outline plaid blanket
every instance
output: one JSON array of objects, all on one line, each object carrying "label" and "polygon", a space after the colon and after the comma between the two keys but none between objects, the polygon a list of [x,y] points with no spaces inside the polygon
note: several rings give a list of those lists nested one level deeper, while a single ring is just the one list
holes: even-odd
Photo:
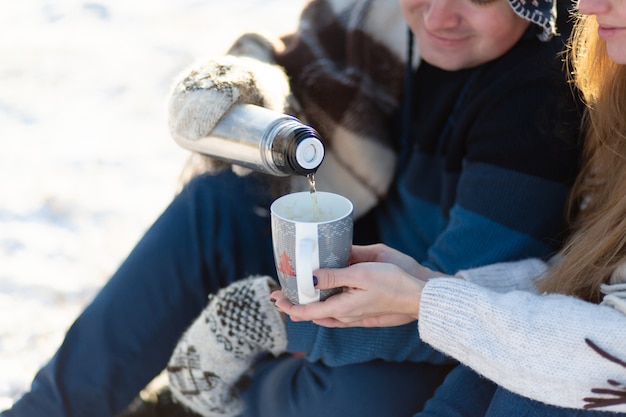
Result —
[{"label": "plaid blanket", "polygon": [[[254,97],[241,94],[236,100],[277,108],[277,103],[283,102],[283,111],[291,114],[318,130],[326,147],[326,156],[316,175],[317,190],[340,193],[351,199],[355,207],[355,217],[361,216],[384,198],[395,173],[396,157],[390,133],[391,113],[399,106],[403,92],[408,33],[407,25],[401,13],[397,0],[312,0],[304,7],[296,32],[274,39],[258,33],[248,33],[241,36],[222,59],[228,58],[230,69],[234,65],[232,59],[240,59],[241,68],[245,68],[246,90],[257,89]],[[207,68],[215,68],[215,62],[193,70],[179,89],[182,94],[188,85],[198,85],[198,80],[216,82]],[[280,74],[269,75],[268,66],[279,68],[282,77],[287,76],[290,91],[285,94],[280,86]],[[309,189],[305,178],[295,177],[290,180],[291,191]],[[181,94],[177,102],[184,104],[187,99]],[[250,59],[266,66],[252,65]],[[244,90],[240,84],[238,91]],[[189,77],[196,78],[192,83]]]}]

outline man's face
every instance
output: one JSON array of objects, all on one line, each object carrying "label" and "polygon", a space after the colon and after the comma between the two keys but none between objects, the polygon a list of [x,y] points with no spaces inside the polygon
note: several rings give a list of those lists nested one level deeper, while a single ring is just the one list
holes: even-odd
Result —
[{"label": "man's face", "polygon": [[403,14],[415,36],[418,52],[421,58],[432,65],[450,71],[474,67],[502,56],[519,40],[530,23],[516,14],[506,0],[399,0]]}]

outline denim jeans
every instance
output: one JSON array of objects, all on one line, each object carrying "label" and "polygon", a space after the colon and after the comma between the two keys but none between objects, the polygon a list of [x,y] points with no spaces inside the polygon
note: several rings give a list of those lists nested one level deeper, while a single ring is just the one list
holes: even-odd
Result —
[{"label": "denim jeans", "polygon": [[254,213],[255,206],[269,204],[269,195],[258,191],[267,189],[261,177],[253,176],[243,179],[226,172],[217,176],[204,176],[194,179],[171,203],[146,233],[91,303],[79,316],[68,331],[61,346],[48,364],[37,374],[29,392],[2,416],[32,416],[63,417],[74,416],[109,417],[124,409],[145,385],[163,370],[180,336],[207,304],[207,295],[236,280],[253,274],[272,274],[274,270],[268,219]]},{"label": "denim jeans", "polygon": [[[483,417],[491,402],[497,387],[494,383],[482,377],[463,365],[460,365],[455,368],[446,376],[445,380],[426,403],[423,410],[415,415],[415,417]],[[518,417],[514,414],[509,417]]]},{"label": "denim jeans", "polygon": [[615,413],[597,410],[586,410],[563,408],[545,404],[517,395],[502,388],[498,388],[485,417],[503,417],[507,416],[526,417],[603,417],[626,416],[626,413]]},{"label": "denim jeans", "polygon": [[[78,417],[111,417],[123,410],[147,383],[164,369],[179,338],[206,305],[208,295],[236,280],[255,274],[275,276],[268,209],[272,199],[267,177],[256,175],[242,177],[226,172],[216,176],[206,175],[193,179],[172,202],[142,238],[119,268],[70,328],[62,344],[50,362],[36,375],[31,388],[10,410],[0,413],[1,417]],[[362,363],[339,368],[332,368],[287,355],[259,367],[258,375],[245,395],[258,416],[276,416],[272,410],[290,410],[288,415],[307,416],[314,410],[324,409],[324,417],[343,416],[346,404],[356,403],[362,417],[386,415],[381,410],[398,410],[398,415],[411,416],[432,393],[449,368],[381,362]]]},{"label": "denim jeans", "polygon": [[624,416],[624,413],[613,413],[594,410],[586,410],[563,408],[549,405],[517,395],[500,387],[464,366],[460,365],[450,372],[447,376],[444,383],[438,388],[432,398],[428,400],[422,412],[416,414],[415,417],[605,417]]},{"label": "denim jeans", "polygon": [[300,417],[341,416],[370,417],[392,416],[396,417],[411,416],[423,407],[425,401],[433,395],[435,389],[443,380],[450,367],[423,363],[397,363],[378,360],[351,365],[335,367],[329,367],[317,362],[313,363],[293,356],[269,360],[261,364],[257,369],[252,380],[252,385],[243,394],[247,409],[240,417]]}]

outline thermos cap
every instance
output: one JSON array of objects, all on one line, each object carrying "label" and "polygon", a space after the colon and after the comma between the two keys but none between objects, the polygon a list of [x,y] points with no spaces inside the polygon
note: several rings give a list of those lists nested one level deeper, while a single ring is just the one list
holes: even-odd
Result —
[{"label": "thermos cap", "polygon": [[324,146],[318,138],[314,137],[307,137],[299,142],[296,148],[295,157],[298,164],[304,169],[311,170],[316,169],[321,164],[324,157]]}]

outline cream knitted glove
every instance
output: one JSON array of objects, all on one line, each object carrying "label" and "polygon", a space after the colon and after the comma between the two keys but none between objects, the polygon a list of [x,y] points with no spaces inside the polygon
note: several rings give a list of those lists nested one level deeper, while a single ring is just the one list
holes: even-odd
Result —
[{"label": "cream knitted glove", "polygon": [[617,284],[601,284],[601,291],[604,295],[603,300],[600,304],[610,306],[626,314],[626,283],[619,283]]},{"label": "cream knitted glove", "polygon": [[[290,90],[287,78],[281,67],[263,62],[256,59],[242,56],[225,55],[196,66],[182,77],[174,86],[169,102],[169,128],[171,136],[182,146],[189,141],[194,141],[209,135],[221,118],[236,104],[253,104],[283,113],[286,108]],[[211,168],[216,170],[226,167],[225,163],[212,160]],[[246,170],[239,171],[235,168],[236,172],[243,174],[250,171]]]},{"label": "cream knitted glove", "polygon": [[234,385],[250,367],[259,354],[268,352],[276,356],[285,352],[287,343],[285,322],[269,299],[271,288],[278,286],[270,277],[262,276],[239,281],[219,291],[216,295],[211,297],[207,306],[183,336],[176,347],[167,367],[170,386],[174,399],[204,417],[229,417],[238,415],[243,410],[243,403],[239,397]]}]

